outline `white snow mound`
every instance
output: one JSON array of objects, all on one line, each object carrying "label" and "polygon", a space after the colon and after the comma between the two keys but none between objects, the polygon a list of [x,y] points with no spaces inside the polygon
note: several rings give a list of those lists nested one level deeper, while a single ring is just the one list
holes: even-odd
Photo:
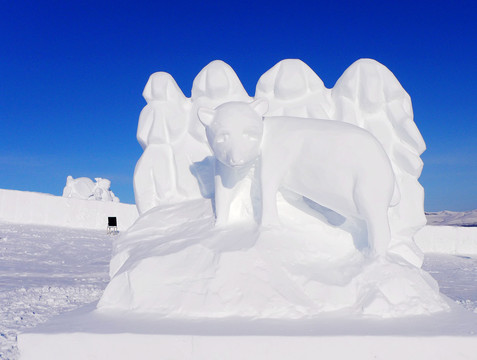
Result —
[{"label": "white snow mound", "polygon": [[197,318],[241,318],[286,319],[311,318],[323,313],[338,311],[364,316],[395,317],[431,313],[447,310],[448,306],[439,294],[437,284],[427,273],[409,264],[369,260],[356,249],[351,234],[339,227],[331,227],[316,219],[302,226],[303,217],[294,218],[295,208],[282,201],[280,207],[290,221],[279,229],[261,229],[251,222],[220,228],[214,227],[213,213],[208,200],[195,200],[178,204],[156,207],[145,214],[125,233],[116,240],[111,267],[112,279],[98,305],[99,310],[126,310],[143,313],[154,313],[170,318],[192,319]]}]

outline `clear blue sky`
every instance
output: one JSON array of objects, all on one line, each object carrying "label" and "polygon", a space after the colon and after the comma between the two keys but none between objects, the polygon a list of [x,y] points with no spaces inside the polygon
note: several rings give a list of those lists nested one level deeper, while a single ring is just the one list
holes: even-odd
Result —
[{"label": "clear blue sky", "polygon": [[0,188],[45,192],[60,195],[68,175],[110,178],[113,191],[125,202],[134,203],[132,180],[135,164],[142,152],[135,138],[138,116],[145,103],[141,94],[149,75],[156,71],[170,72],[188,97],[194,76],[213,59],[222,59],[234,68],[249,94],[253,95],[258,77],[279,61],[286,58],[299,58],[306,62],[330,89],[346,68],[360,57],[373,58],[385,65],[394,73],[413,100],[415,120],[429,148],[423,155],[425,166],[420,180],[426,191],[425,208],[430,211],[447,209],[461,211],[477,208],[477,6],[474,1],[319,1],[238,1],[234,2],[170,1],[165,2],[43,1],[18,1],[0,1]]}]

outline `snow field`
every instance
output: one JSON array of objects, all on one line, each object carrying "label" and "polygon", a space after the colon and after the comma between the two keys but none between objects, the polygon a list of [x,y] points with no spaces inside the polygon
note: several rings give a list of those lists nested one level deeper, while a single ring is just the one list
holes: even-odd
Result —
[{"label": "snow field", "polygon": [[468,256],[430,253],[424,257],[423,269],[433,276],[439,284],[440,292],[446,295],[470,311],[477,313],[477,256]]},{"label": "snow field", "polygon": [[108,271],[111,249],[111,239],[103,231],[72,229],[46,226],[17,224],[0,222],[0,359],[17,359],[19,355],[17,347],[17,335],[19,331],[33,327],[46,321],[56,315],[64,313],[99,299],[109,280]]},{"label": "snow field", "polygon": [[[14,360],[20,358],[17,346],[17,334],[21,331],[33,328],[59,314],[63,314],[99,299],[109,280],[108,272],[111,255],[111,241],[113,237],[108,236],[102,231],[73,229],[35,225],[15,224],[0,221],[0,359]],[[471,312],[477,312],[477,256],[458,256],[446,254],[426,254],[423,267],[427,271],[438,281],[441,292]],[[204,344],[212,340],[205,339]]]},{"label": "snow field", "polygon": [[100,297],[102,293],[102,289],[91,286],[82,285],[78,287],[71,286],[65,287],[56,287],[48,286],[28,288],[22,288],[4,292],[0,292],[0,302],[3,311],[0,314],[0,359],[14,359],[18,357],[18,350],[16,344],[18,331],[26,328],[30,328],[46,321],[56,315],[67,312],[96,299]]}]

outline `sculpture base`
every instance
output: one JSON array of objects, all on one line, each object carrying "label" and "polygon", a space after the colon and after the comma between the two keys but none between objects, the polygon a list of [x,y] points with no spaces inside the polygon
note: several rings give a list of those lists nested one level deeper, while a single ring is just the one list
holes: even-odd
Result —
[{"label": "sculpture base", "polygon": [[421,316],[398,319],[347,319],[329,316],[303,321],[240,321],[231,319],[183,321],[163,319],[157,319],[152,315],[132,315],[124,313],[90,311],[91,308],[64,315],[27,333],[19,335],[18,342],[22,360],[37,359],[154,359],[286,359],[297,358],[303,360],[320,358],[335,359],[402,359],[406,358],[435,359],[471,359],[477,351],[477,315],[454,306],[451,312],[427,316]]},{"label": "sculpture base", "polygon": [[159,206],[142,215],[130,229],[115,240],[110,270],[112,277],[98,305],[99,309],[106,311],[118,310],[152,314],[173,319],[223,318],[295,320],[312,318],[337,311],[346,311],[349,316],[378,316],[384,318],[395,318],[436,313],[449,310],[447,304],[440,297],[437,282],[428,274],[409,263],[390,249],[388,258],[379,260],[365,256],[366,244],[361,233],[345,222],[338,224],[319,212],[311,209],[300,196],[296,199],[279,199],[278,204],[282,224],[271,228],[261,227],[253,221],[215,227],[211,201],[202,199],[175,204]]}]

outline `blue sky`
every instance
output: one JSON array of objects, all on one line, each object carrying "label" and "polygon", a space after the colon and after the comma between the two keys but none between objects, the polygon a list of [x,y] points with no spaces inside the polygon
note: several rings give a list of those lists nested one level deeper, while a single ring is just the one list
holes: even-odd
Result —
[{"label": "blue sky", "polygon": [[413,100],[415,120],[427,144],[427,151],[423,154],[424,170],[420,180],[426,191],[425,208],[430,211],[447,209],[459,211],[477,208],[477,28],[477,5],[472,1],[352,1],[222,2],[180,2],[24,1],[0,1],[0,188],[45,192],[60,195],[68,175],[110,178],[113,191],[125,202],[134,203],[132,184],[134,167],[142,152],[135,138],[138,116],[145,103],[141,94],[149,75],[157,71],[170,72],[188,97],[195,75],[213,59],[222,59],[234,68],[250,95],[254,94],[256,83],[260,75],[284,58],[301,58],[322,78],[330,89],[346,68],[359,58],[373,58],[385,65],[394,73]]}]

